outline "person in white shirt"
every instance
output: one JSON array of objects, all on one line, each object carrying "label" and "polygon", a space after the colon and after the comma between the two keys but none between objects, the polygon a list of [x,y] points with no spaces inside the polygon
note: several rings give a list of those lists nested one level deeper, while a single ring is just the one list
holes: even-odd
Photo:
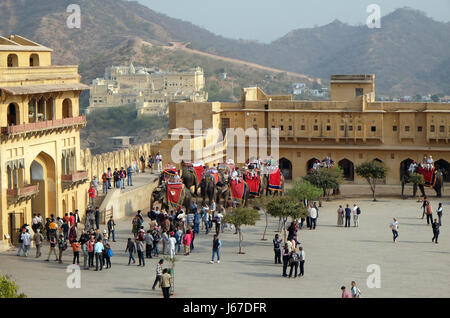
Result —
[{"label": "person in white shirt", "polygon": [[160,152],[158,152],[155,158],[156,163],[157,167],[157,170],[160,171],[162,170],[162,154],[161,156]]},{"label": "person in white shirt", "polygon": [[304,269],[305,257],[305,253],[303,249],[303,247],[299,247],[299,258],[300,272],[299,277],[303,277],[304,275]]},{"label": "person in white shirt", "polygon": [[168,238],[169,246],[169,251],[170,257],[172,260],[175,255],[175,252],[176,240],[174,236],[174,233],[172,232],[169,239]]},{"label": "person in white shirt", "polygon": [[436,212],[438,216],[438,220],[439,226],[442,226],[441,221],[443,210],[442,203],[439,203],[438,208]]},{"label": "person in white shirt", "polygon": [[25,232],[21,234],[21,236],[23,247],[25,257],[27,257],[30,249],[31,243],[31,236],[28,229],[27,228]]},{"label": "person in white shirt", "polygon": [[313,206],[311,206],[309,211],[310,213],[310,230],[314,229],[316,228],[317,216],[317,211],[315,207]]},{"label": "person in white shirt", "polygon": [[393,242],[396,243],[396,239],[397,239],[399,235],[398,232],[399,224],[396,218],[393,218],[393,222],[390,225],[393,235]]},{"label": "person in white shirt", "polygon": [[355,203],[354,206],[352,210],[353,214],[353,216],[354,226],[357,227],[359,226],[359,216],[357,212],[358,211],[358,207]]},{"label": "person in white shirt", "polygon": [[352,298],[360,298],[361,293],[360,289],[356,286],[356,282],[354,281],[352,281],[351,284],[352,287],[351,288]]},{"label": "person in white shirt", "polygon": [[410,174],[415,172],[417,167],[417,163],[414,161],[412,161],[408,169],[408,170]]}]

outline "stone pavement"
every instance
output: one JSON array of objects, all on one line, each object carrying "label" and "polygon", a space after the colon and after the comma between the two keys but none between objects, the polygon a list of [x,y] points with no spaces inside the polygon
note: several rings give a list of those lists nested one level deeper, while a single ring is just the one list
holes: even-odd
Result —
[{"label": "stone pavement", "polygon": [[[210,264],[212,234],[205,235],[203,230],[194,240],[195,248],[191,256],[178,256],[175,271],[175,297],[339,297],[341,285],[349,286],[351,281],[355,280],[362,292],[362,297],[450,297],[450,233],[447,229],[447,207],[450,203],[447,198],[442,201],[432,198],[431,203],[434,211],[438,202],[444,203],[444,215],[439,244],[431,243],[432,232],[425,220],[419,219],[421,205],[414,200],[405,200],[381,198],[377,203],[365,198],[356,200],[362,210],[359,228],[336,228],[336,209],[339,204],[356,203],[350,200],[325,202],[319,213],[318,229],[314,230],[301,230],[298,237],[306,252],[305,278],[281,278],[281,265],[273,264],[272,238],[278,223],[276,219],[270,219],[267,241],[260,241],[264,225],[264,217],[253,227],[243,228],[245,254],[239,256],[237,237],[230,229],[220,236],[223,244],[221,264]],[[2,272],[12,275],[20,287],[29,297],[163,297],[160,290],[151,291],[157,259],[146,260],[146,267],[127,266],[127,256],[124,252],[127,237],[131,236],[131,218],[119,221],[118,241],[112,244],[114,255],[111,269],[95,272],[91,270],[81,272],[81,289],[70,289],[66,287],[66,266],[71,263],[72,250],[65,251],[63,265],[53,262],[44,262],[49,247],[43,247],[43,257],[39,259],[32,257],[17,257],[14,250],[0,254],[0,268]],[[370,274],[366,271],[369,264],[378,264],[381,270],[381,288],[369,289],[365,283]],[[393,216],[398,218],[400,235],[398,244],[392,243],[392,234],[389,226]],[[31,255],[36,251],[32,248]]]}]

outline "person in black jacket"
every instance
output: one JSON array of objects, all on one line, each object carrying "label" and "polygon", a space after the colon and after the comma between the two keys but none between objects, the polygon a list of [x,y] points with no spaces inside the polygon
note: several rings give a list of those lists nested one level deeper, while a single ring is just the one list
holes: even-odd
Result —
[{"label": "person in black jacket", "polygon": [[128,265],[130,265],[131,261],[132,260],[133,260],[133,264],[135,264],[135,261],[134,254],[136,250],[136,247],[134,241],[130,238],[128,238],[128,241],[127,246],[125,252],[129,251],[129,260]]},{"label": "person in black jacket", "polygon": [[440,227],[439,223],[437,219],[434,219],[434,222],[432,224],[433,235],[432,242],[436,242],[434,243],[438,244],[438,237],[440,233]]},{"label": "person in black jacket", "polygon": [[277,234],[276,233],[274,240],[273,238],[273,242],[275,257],[275,264],[281,264],[281,249],[280,245],[282,241],[279,239],[279,235]]},{"label": "person in black jacket", "polygon": [[287,243],[286,242],[282,251],[283,263],[283,277],[287,277],[287,272],[286,274],[289,259],[290,255],[289,248]]}]

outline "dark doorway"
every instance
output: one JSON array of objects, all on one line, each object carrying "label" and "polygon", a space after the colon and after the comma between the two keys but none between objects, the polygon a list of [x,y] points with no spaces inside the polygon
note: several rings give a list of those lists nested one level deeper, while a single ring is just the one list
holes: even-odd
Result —
[{"label": "dark doorway", "polygon": [[313,158],[307,161],[307,173],[309,173],[313,167],[314,163],[318,160],[317,158]]},{"label": "dark doorway", "polygon": [[450,182],[450,178],[449,171],[450,166],[449,162],[443,159],[438,159],[434,164],[436,168],[437,169],[442,172],[443,176],[445,182]]},{"label": "dark doorway", "polygon": [[407,175],[408,175],[408,171],[410,164],[415,160],[413,160],[409,158],[404,160],[400,163],[400,181],[403,180],[404,176]]},{"label": "dark doorway", "polygon": [[343,178],[348,181],[354,181],[354,163],[347,159],[342,159],[342,160],[338,162],[338,164],[343,171]]},{"label": "dark doorway", "polygon": [[279,164],[280,170],[285,180],[292,180],[292,166],[291,162],[287,159],[286,158],[282,158],[279,160]]}]

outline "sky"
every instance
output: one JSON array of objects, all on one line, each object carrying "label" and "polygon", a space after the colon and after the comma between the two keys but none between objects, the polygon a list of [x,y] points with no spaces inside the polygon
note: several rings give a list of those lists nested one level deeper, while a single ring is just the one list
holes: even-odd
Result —
[{"label": "sky", "polygon": [[398,8],[406,6],[423,11],[430,17],[438,21],[450,22],[450,0],[136,0],[157,12],[163,13],[171,17],[191,22],[216,34],[235,39],[256,40],[262,42],[269,42],[283,36],[290,31],[295,29],[313,27],[327,24],[337,19],[343,22],[354,25],[359,24],[364,24],[370,14],[367,10],[368,5],[373,4],[379,5],[382,17]]}]

